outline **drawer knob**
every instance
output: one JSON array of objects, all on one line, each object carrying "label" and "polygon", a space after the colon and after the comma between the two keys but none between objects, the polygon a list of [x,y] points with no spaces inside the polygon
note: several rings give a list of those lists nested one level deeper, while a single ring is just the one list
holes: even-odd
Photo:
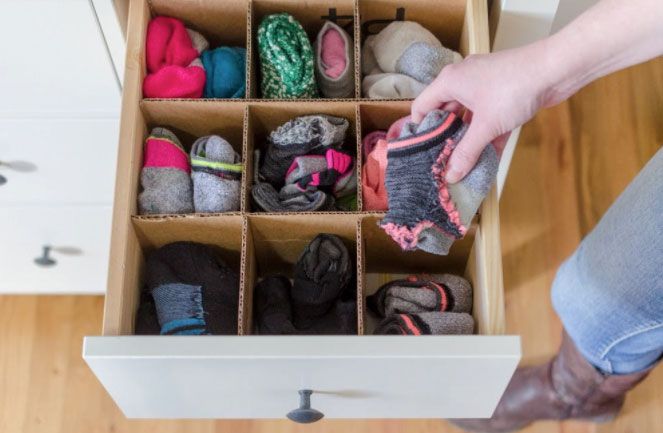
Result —
[{"label": "drawer knob", "polygon": [[34,262],[38,265],[44,267],[49,267],[54,265],[58,262],[51,257],[50,256],[51,250],[51,246],[46,245],[42,247],[42,255],[34,259]]},{"label": "drawer knob", "polygon": [[292,410],[287,414],[287,418],[297,423],[307,424],[318,421],[324,417],[323,413],[312,408],[311,407],[310,397],[313,392],[312,390],[299,390],[300,402],[299,408]]}]

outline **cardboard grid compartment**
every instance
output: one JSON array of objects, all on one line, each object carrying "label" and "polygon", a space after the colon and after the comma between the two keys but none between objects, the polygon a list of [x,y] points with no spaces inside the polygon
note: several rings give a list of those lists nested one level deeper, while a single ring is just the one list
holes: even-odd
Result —
[{"label": "cardboard grid compartment", "polygon": [[[240,272],[238,328],[240,335],[252,335],[252,300],[254,284],[262,277],[275,272],[289,273],[302,250],[319,233],[333,233],[340,236],[356,259],[357,280],[358,334],[370,333],[372,325],[367,326],[364,297],[397,275],[419,272],[464,274],[474,285],[474,316],[477,324],[475,332],[481,334],[501,334],[504,330],[502,274],[497,197],[494,188],[487,198],[466,237],[454,244],[448,256],[440,257],[421,252],[404,252],[376,225],[383,214],[364,211],[359,183],[357,212],[275,213],[256,212],[249,199],[253,173],[253,150],[263,148],[268,132],[293,117],[306,114],[323,113],[345,117],[351,124],[344,148],[357,156],[358,180],[362,163],[360,147],[362,137],[371,130],[388,128],[391,123],[409,112],[411,101],[395,100],[368,100],[360,98],[360,43],[364,31],[375,31],[385,21],[401,16],[419,22],[437,35],[444,44],[466,55],[488,51],[487,9],[485,0],[409,0],[405,2],[390,0],[225,0],[134,0],[131,4],[123,101],[109,278],[103,335],[132,335],[146,257],[154,249],[174,241],[193,241],[213,245],[223,259]],[[226,138],[242,156],[243,168],[241,210],[235,213],[141,216],[137,214],[137,201],[144,140],[153,126],[163,126],[173,129],[188,150],[195,139],[203,135],[218,134]],[[280,11],[292,13],[313,38],[327,15],[350,16],[355,39],[356,94],[354,99],[278,100],[254,99],[259,95],[257,53],[255,49],[255,28],[263,16]],[[141,87],[145,75],[144,52],[146,28],[150,18],[157,15],[175,16],[210,39],[213,47],[224,43],[247,46],[247,100],[198,99],[143,99]]]}]

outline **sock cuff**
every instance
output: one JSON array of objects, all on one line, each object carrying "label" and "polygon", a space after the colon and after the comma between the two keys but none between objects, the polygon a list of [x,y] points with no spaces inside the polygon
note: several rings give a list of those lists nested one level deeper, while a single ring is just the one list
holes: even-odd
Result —
[{"label": "sock cuff", "polygon": [[448,112],[444,121],[439,125],[432,129],[419,133],[415,135],[396,139],[388,142],[388,157],[395,157],[406,156],[417,152],[424,151],[433,146],[439,145],[440,141],[446,140],[453,137],[463,125],[462,120],[454,113]]},{"label": "sock cuff", "polygon": [[184,150],[179,143],[164,137],[157,137],[152,135],[147,138],[145,145],[144,167],[165,168],[174,168],[179,169],[188,173],[191,171],[187,153]]}]

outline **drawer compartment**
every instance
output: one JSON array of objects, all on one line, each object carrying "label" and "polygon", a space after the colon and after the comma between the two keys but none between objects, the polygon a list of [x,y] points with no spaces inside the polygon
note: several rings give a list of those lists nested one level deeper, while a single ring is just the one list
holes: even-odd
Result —
[{"label": "drawer compartment", "polygon": [[[299,404],[298,390],[313,389],[312,406],[331,418],[449,418],[490,416],[520,359],[519,337],[504,335],[504,309],[498,204],[495,188],[486,199],[465,238],[454,245],[447,257],[419,253],[402,253],[377,225],[383,214],[363,212],[360,189],[357,212],[278,213],[258,212],[250,203],[254,150],[264,148],[267,133],[292,117],[307,114],[326,113],[346,117],[350,126],[344,148],[360,160],[361,136],[374,129],[384,129],[408,112],[411,101],[319,100],[293,101],[237,100],[142,100],[144,30],[151,15],[170,13],[213,33],[213,12],[222,10],[218,2],[181,0],[157,1],[131,1],[127,60],[109,275],[102,336],[85,337],[83,357],[127,417],[146,418],[282,418]],[[155,249],[174,241],[192,241],[212,245],[226,262],[239,268],[240,286],[236,336],[135,336],[135,321],[144,280],[146,256]],[[259,336],[254,328],[253,291],[259,279],[276,272],[290,276],[302,250],[319,233],[336,233],[350,250],[356,270],[357,335],[321,336],[307,335]],[[187,149],[196,137],[212,133],[226,134],[243,157],[242,205],[239,213],[138,216],[137,206],[144,139],[155,125],[174,129]],[[454,273],[465,276],[473,284],[474,335],[374,336],[365,308],[365,297],[390,277],[412,273]],[[486,3],[480,0],[444,0],[441,16],[452,21],[445,36],[467,54],[487,50]],[[225,1],[233,11],[246,11],[246,43],[251,52],[252,22],[273,10],[305,10],[309,2],[286,0]],[[393,1],[335,1],[339,15],[354,5],[355,34],[359,33],[362,9],[374,19],[395,5]],[[312,26],[322,4],[315,0],[306,19]],[[257,96],[257,77],[249,76],[250,95]],[[210,19],[200,17],[210,11]]]}]

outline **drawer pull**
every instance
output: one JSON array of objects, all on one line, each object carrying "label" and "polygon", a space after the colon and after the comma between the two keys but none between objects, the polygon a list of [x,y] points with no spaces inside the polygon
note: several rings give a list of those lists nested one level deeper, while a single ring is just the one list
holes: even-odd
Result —
[{"label": "drawer pull", "polygon": [[297,423],[306,424],[318,421],[324,417],[323,413],[312,408],[311,407],[310,398],[313,391],[311,390],[299,390],[300,402],[299,408],[292,410],[287,414],[287,418]]},{"label": "drawer pull", "polygon": [[51,246],[46,245],[42,247],[42,255],[34,259],[34,262],[38,265],[44,267],[48,267],[53,266],[58,262],[51,257],[50,258]]}]

